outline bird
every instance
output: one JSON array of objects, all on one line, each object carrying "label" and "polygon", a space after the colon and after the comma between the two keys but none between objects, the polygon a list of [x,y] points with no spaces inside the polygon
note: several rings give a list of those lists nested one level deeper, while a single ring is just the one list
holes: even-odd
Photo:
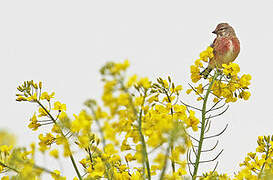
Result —
[{"label": "bird", "polygon": [[216,27],[216,28],[212,33],[216,34],[217,36],[214,40],[212,44],[209,46],[213,48],[213,55],[214,55],[209,61],[207,68],[203,70],[200,74],[201,75],[206,79],[211,71],[215,68],[222,68],[223,63],[224,64],[228,64],[234,61],[237,57],[240,51],[240,42],[236,35],[236,34],[232,26],[231,26],[227,23],[219,23]]}]

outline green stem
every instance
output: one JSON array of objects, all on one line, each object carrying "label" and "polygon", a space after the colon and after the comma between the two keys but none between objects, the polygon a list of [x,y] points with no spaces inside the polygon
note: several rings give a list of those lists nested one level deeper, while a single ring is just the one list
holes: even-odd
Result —
[{"label": "green stem", "polygon": [[[148,179],[151,180],[151,176],[150,167],[149,163],[147,150],[146,148],[146,144],[143,133],[142,132],[142,111],[143,113],[142,108],[139,113],[138,124],[138,128],[141,140],[142,146],[142,155],[144,159],[143,160],[143,164],[144,168],[146,163],[147,175],[148,173]],[[145,92],[142,105],[144,104],[146,95],[146,90]],[[145,170],[145,168],[143,169]],[[145,171],[144,172],[145,175]]]},{"label": "green stem", "polygon": [[[173,147],[174,136],[176,129],[173,129],[170,135],[169,144],[166,151],[165,156],[164,162],[164,166],[161,172],[160,176],[160,180],[163,180],[164,179],[164,175],[167,167],[167,163],[169,156],[169,154]],[[175,164],[173,160],[171,162],[172,164],[172,168],[174,172],[175,170],[175,166],[174,168]]]},{"label": "green stem", "polygon": [[[167,148],[166,151],[165,155],[164,164],[162,171],[161,170],[160,180],[163,180],[164,176],[167,166],[167,162],[169,157],[169,153],[173,151],[173,145],[174,137],[174,133],[175,129],[174,128],[171,132],[169,139],[169,143]],[[171,159],[171,163],[173,174],[175,171],[175,162],[172,160]],[[168,102],[171,103],[171,100],[169,95],[167,91],[164,88],[164,91],[168,99]],[[173,109],[171,106],[171,114],[173,119],[173,113],[174,115]]]},{"label": "green stem", "polygon": [[[134,105],[134,104],[133,100],[131,96],[129,96],[129,102],[131,106],[136,117],[138,116],[138,129],[141,141],[142,147],[142,153],[144,160],[143,158],[144,176],[145,178],[145,165],[147,170],[148,175],[148,179],[151,180],[151,175],[149,161],[148,155],[146,147],[145,139],[143,134],[142,131],[142,108],[139,113]],[[129,92],[127,88],[126,88],[122,82],[121,80],[120,83],[121,87],[124,92],[129,94]],[[142,104],[142,106],[144,105],[146,96],[147,96],[147,89],[145,89],[144,96]]]},{"label": "green stem", "polygon": [[[103,151],[105,151],[106,141],[106,139],[105,139],[103,130],[99,122],[99,120],[97,116],[96,115],[95,109],[94,109],[92,105],[90,108],[94,117],[94,119],[97,125],[98,126],[102,141]],[[114,173],[109,162],[105,161],[106,167],[106,177],[109,179],[113,179],[113,175]],[[91,154],[89,153],[90,158],[91,158]]]},{"label": "green stem", "polygon": [[[39,169],[46,172],[50,174],[55,174],[55,172],[53,172],[47,169],[42,167],[35,164],[30,163],[21,161],[22,160],[16,159],[22,163],[29,164],[31,164],[34,168]],[[15,169],[16,168],[11,167],[8,165],[0,161],[0,165],[14,171],[14,172],[19,173],[20,173],[19,170]]]},{"label": "green stem", "polygon": [[72,154],[71,153],[70,158],[71,160],[74,168],[76,172],[79,179],[80,180],[82,180],[82,178],[79,172],[76,164],[74,158]]},{"label": "green stem", "polygon": [[196,159],[194,166],[194,171],[192,176],[193,178],[193,180],[196,180],[197,176],[198,169],[200,162],[201,153],[204,137],[205,127],[206,115],[205,117],[206,112],[206,108],[207,102],[212,86],[214,82],[218,76],[218,71],[215,71],[215,73],[213,77],[211,82],[210,83],[205,95],[202,108],[202,116],[201,129],[199,141],[197,154]]},{"label": "green stem", "polygon": [[99,130],[102,140],[103,150],[105,148],[106,144],[106,140],[105,139],[103,130],[99,122],[99,120],[96,115],[96,113],[93,107],[90,108],[93,114],[94,118],[95,121],[99,129]]},{"label": "green stem", "polygon": [[0,165],[7,168],[12,170],[17,173],[19,173],[19,171],[18,170],[7,165],[0,161]]},{"label": "green stem", "polygon": [[[72,162],[74,168],[79,179],[80,180],[82,180],[82,178],[80,174],[76,164],[73,156],[71,152],[70,157],[70,158]],[[56,121],[50,113],[40,102],[40,101],[37,100],[36,102],[43,108],[50,118],[54,123],[55,124],[57,125],[57,122]],[[66,138],[63,132],[62,131],[61,129],[61,135],[65,138]],[[68,145],[69,149],[70,151],[70,148]]]}]

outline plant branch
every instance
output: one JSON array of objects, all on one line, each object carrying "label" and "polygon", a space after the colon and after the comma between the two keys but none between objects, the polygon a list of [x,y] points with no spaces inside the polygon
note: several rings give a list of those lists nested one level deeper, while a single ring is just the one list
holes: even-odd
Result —
[{"label": "plant branch", "polygon": [[194,170],[192,178],[194,179],[192,180],[196,180],[198,171],[199,163],[200,165],[200,160],[202,149],[203,142],[204,138],[205,127],[206,115],[206,108],[207,102],[212,86],[214,82],[218,76],[218,71],[215,71],[215,73],[213,77],[211,82],[210,83],[205,95],[202,108],[202,116],[201,131],[199,141],[197,155],[195,162]]},{"label": "plant branch", "polygon": [[[69,156],[73,166],[79,179],[80,180],[82,180],[82,176],[80,174],[76,164],[73,156],[71,152],[70,156]],[[56,121],[50,113],[43,105],[44,104],[39,103],[41,102],[37,100],[36,102],[41,106],[48,115],[50,118],[54,123],[55,124],[57,125],[57,122]],[[66,138],[66,137],[63,132],[62,130],[60,131],[62,136],[65,138]],[[70,146],[68,146],[69,148],[69,152],[70,150]]]}]

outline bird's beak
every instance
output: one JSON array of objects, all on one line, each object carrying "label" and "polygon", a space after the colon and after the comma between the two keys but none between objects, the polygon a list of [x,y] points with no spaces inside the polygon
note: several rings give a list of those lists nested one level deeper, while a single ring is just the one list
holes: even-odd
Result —
[{"label": "bird's beak", "polygon": [[216,34],[216,31],[215,30],[211,33]]}]

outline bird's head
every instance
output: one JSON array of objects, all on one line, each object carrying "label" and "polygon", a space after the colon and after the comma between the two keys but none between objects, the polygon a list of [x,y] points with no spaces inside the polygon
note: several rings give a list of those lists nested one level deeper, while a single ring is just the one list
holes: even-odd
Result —
[{"label": "bird's head", "polygon": [[216,28],[212,33],[216,34],[218,36],[236,36],[234,29],[227,23],[221,23],[219,24],[218,24]]}]

